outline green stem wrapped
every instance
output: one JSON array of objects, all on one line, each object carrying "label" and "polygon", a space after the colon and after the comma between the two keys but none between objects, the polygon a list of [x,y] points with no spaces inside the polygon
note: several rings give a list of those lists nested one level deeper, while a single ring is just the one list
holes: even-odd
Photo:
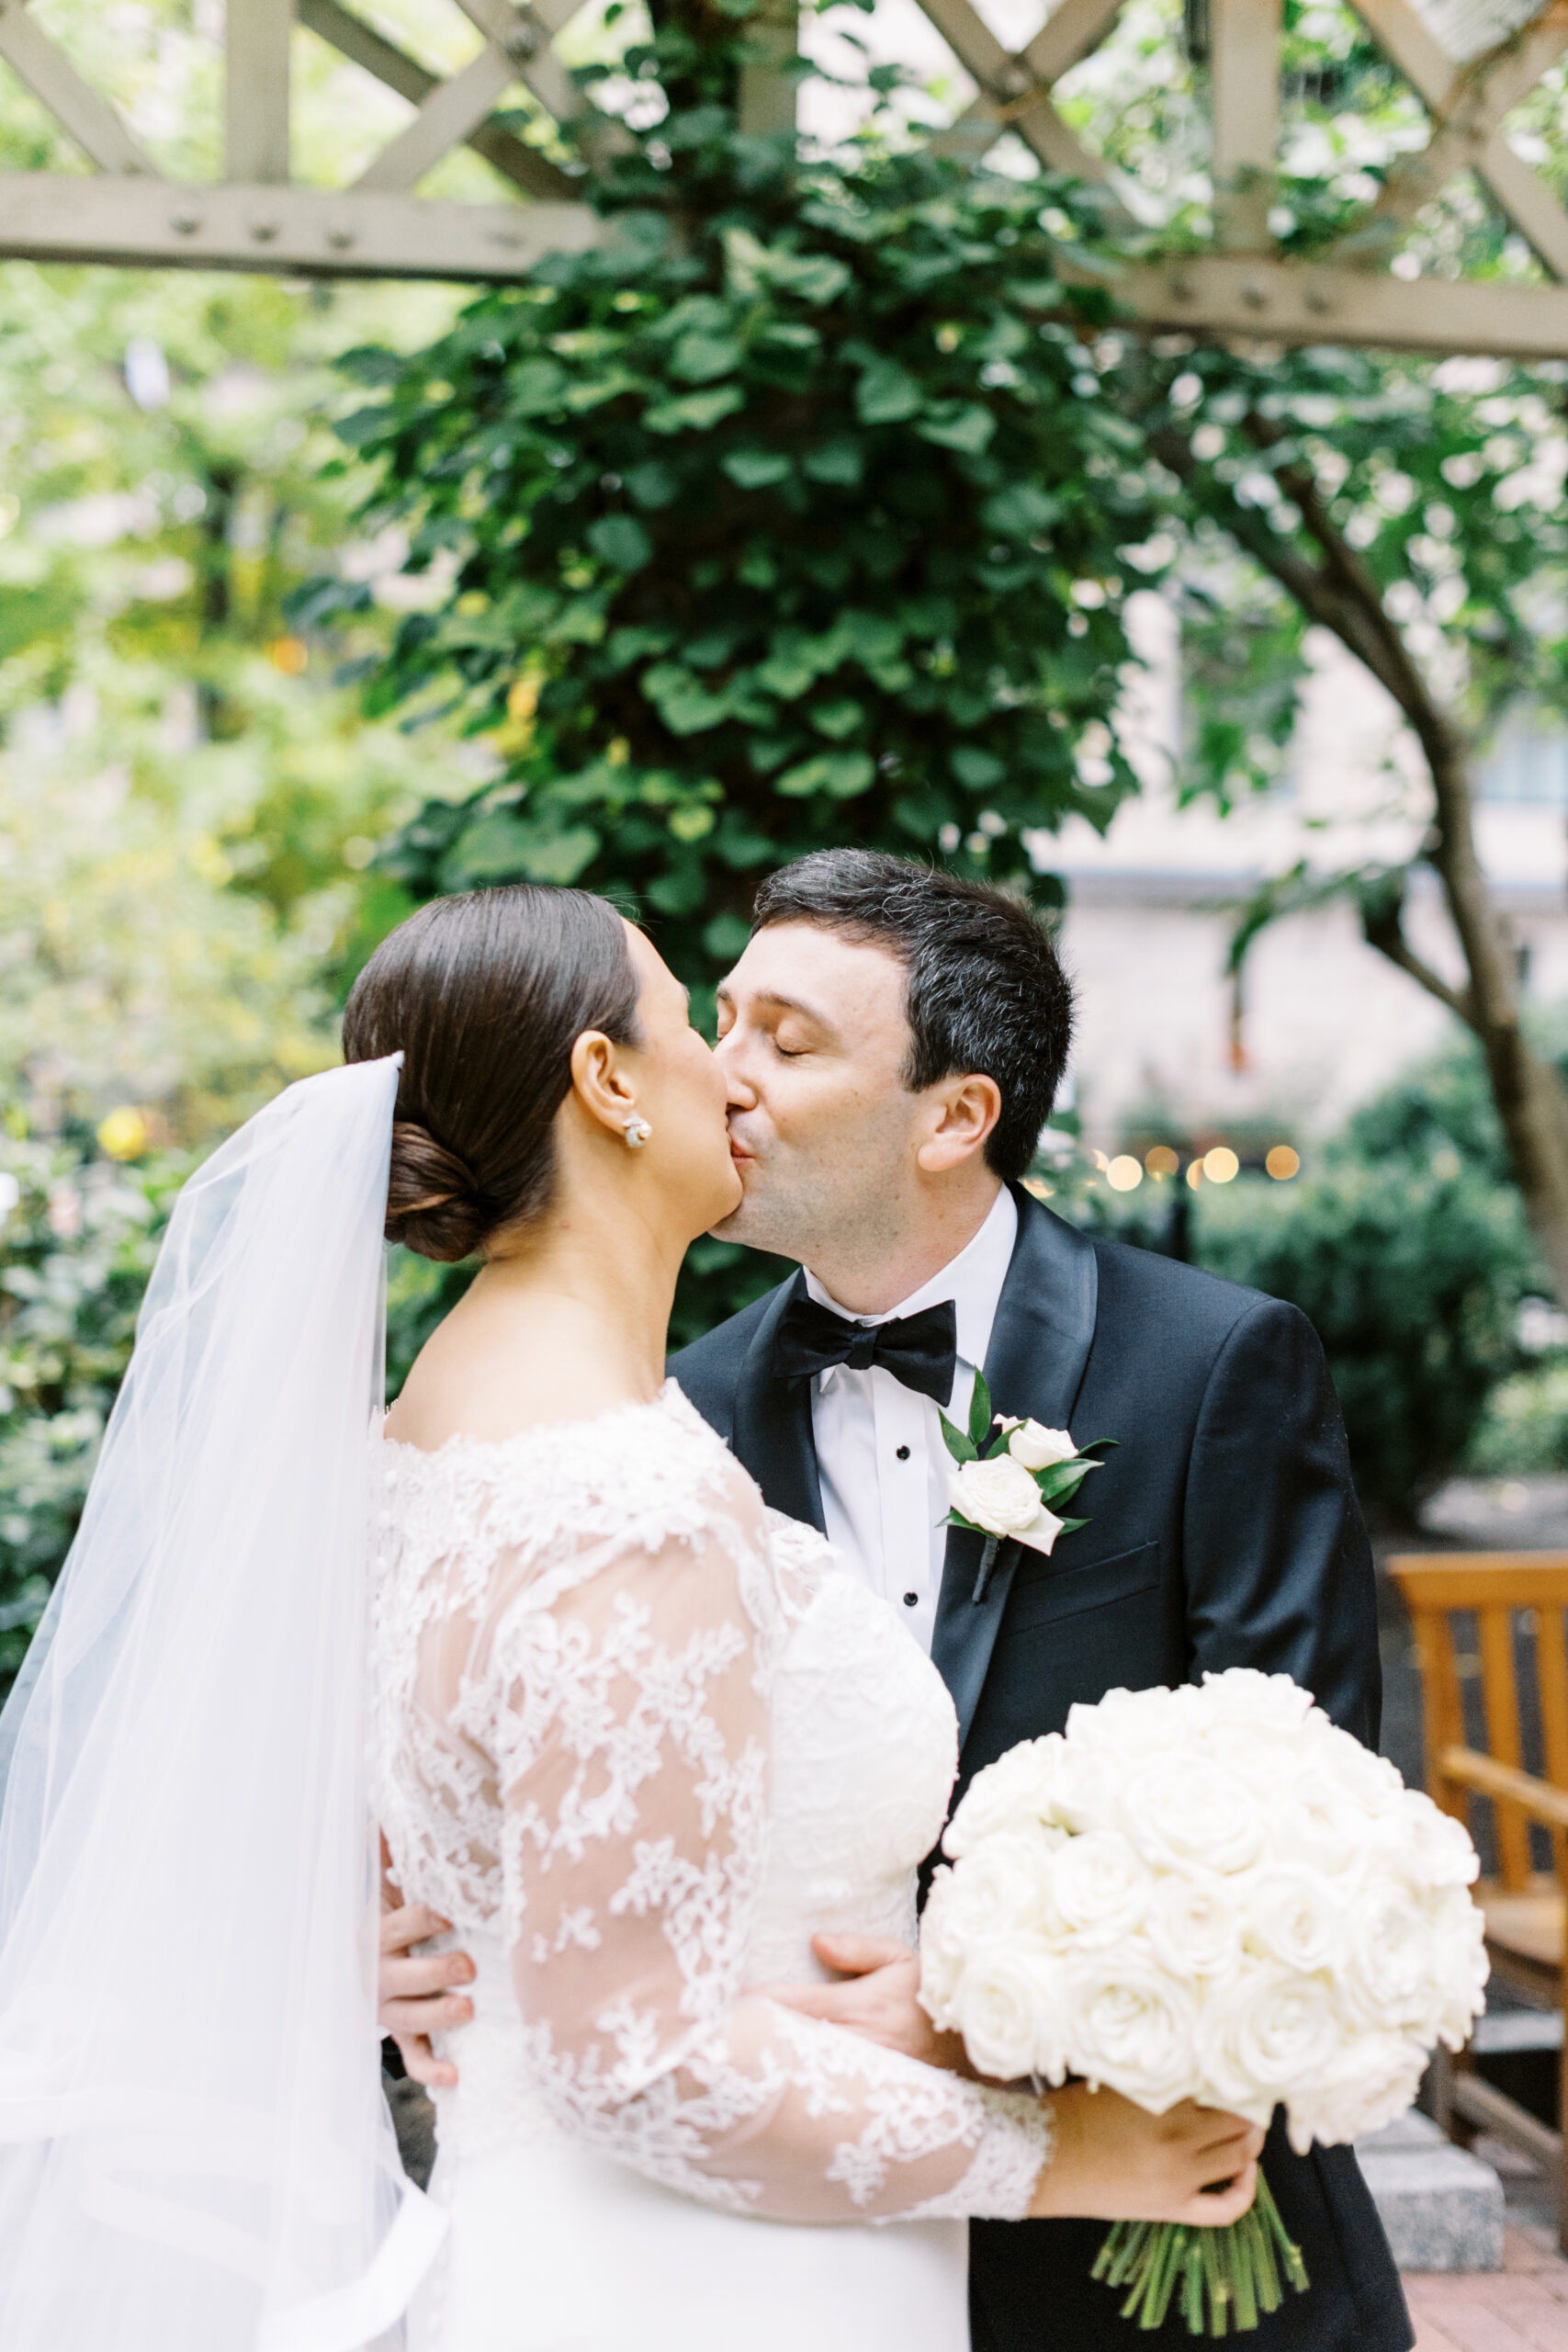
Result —
[{"label": "green stem wrapped", "polygon": [[1287,2285],[1293,2292],[1305,2292],[1309,2280],[1300,2249],[1290,2237],[1260,2168],[1254,2205],[1239,2222],[1224,2229],[1203,2229],[1178,2223],[1117,2222],[1107,2234],[1093,2267],[1092,2278],[1116,2290],[1126,2290],[1120,2314],[1148,2333],[1160,2327],[1176,2300],[1189,2335],[1215,2338],[1257,2330],[1260,2315],[1280,2308]]}]

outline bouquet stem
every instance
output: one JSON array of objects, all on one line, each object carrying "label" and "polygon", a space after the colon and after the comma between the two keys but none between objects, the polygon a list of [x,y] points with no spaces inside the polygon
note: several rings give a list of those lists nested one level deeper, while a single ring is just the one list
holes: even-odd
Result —
[{"label": "bouquet stem", "polygon": [[1127,2291],[1121,2314],[1146,2332],[1161,2327],[1175,2299],[1190,2335],[1215,2338],[1257,2329],[1259,2315],[1280,2308],[1287,2283],[1294,2292],[1304,2292],[1309,2283],[1300,2250],[1289,2235],[1260,2169],[1254,2205],[1238,2222],[1223,2229],[1156,2222],[1117,2222],[1107,2235],[1092,2270],[1093,2278]]}]

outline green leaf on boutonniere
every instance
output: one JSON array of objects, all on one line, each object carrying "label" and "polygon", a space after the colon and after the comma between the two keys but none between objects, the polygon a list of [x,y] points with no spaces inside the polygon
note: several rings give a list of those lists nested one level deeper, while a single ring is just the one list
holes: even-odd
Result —
[{"label": "green leaf on boutonniere", "polygon": [[1076,1492],[1089,1471],[1102,1465],[1096,1462],[1079,1458],[1051,1465],[1034,1475],[1043,1503],[1053,1507],[1059,1500],[1068,1499]]},{"label": "green leaf on boutonniere", "polygon": [[969,1437],[976,1453],[988,1438],[993,1427],[993,1408],[990,1392],[983,1373],[976,1370],[969,1416]]},{"label": "green leaf on boutonniere", "polygon": [[950,1453],[960,1463],[978,1459],[978,1449],[966,1434],[955,1427],[938,1408],[944,1441]]}]

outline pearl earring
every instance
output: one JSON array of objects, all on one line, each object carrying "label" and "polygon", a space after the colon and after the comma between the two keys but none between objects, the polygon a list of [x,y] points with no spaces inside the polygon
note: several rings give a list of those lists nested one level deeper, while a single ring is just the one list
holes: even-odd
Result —
[{"label": "pearl earring", "polygon": [[628,1149],[640,1149],[651,1136],[652,1129],[647,1121],[639,1115],[634,1114],[625,1122],[625,1140]]}]

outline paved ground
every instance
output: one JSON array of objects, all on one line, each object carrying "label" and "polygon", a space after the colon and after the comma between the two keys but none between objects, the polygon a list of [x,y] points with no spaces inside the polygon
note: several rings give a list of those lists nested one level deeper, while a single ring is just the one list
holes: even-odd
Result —
[{"label": "paved ground", "polygon": [[1455,2276],[1406,2275],[1404,2285],[1416,2328],[1416,2352],[1568,2352],[1568,2265],[1557,2253],[1553,2234],[1541,2225],[1525,2223],[1506,2229],[1505,2269],[1499,2273]]}]

